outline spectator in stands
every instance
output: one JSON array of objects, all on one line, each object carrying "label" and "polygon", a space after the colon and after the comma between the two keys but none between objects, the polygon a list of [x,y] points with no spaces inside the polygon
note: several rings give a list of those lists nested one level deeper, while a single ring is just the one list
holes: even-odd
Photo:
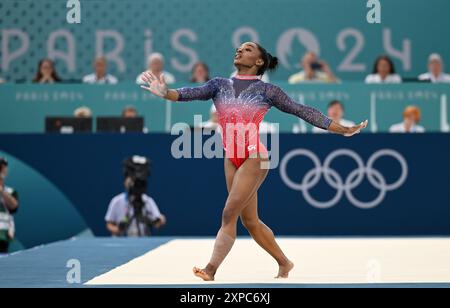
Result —
[{"label": "spectator in stands", "polygon": [[421,113],[420,109],[416,106],[407,106],[403,113],[403,122],[396,124],[392,125],[389,130],[392,133],[421,133],[425,132],[425,129],[417,124],[420,122],[421,117]]},{"label": "spectator in stands", "polygon": [[[139,115],[137,110],[134,106],[130,105],[128,106],[127,106],[122,110],[122,114],[121,114],[123,118],[137,118]],[[143,127],[142,133],[148,133],[149,131],[150,130],[146,127]]]},{"label": "spectator in stands", "polygon": [[49,59],[42,59],[39,63],[37,72],[33,80],[33,83],[46,83],[51,84],[61,82],[61,80],[56,72],[53,61]]},{"label": "spectator in stands", "polygon": [[[170,73],[166,71],[164,71],[164,58],[162,54],[160,53],[155,53],[157,52],[150,54],[147,60],[147,62],[148,68],[147,66],[148,71],[151,71],[154,75],[158,77],[162,74],[164,75],[164,78],[167,84],[172,84],[176,82],[174,76]],[[141,74],[136,78],[136,83],[141,85],[145,83],[141,78]]]},{"label": "spectator in stands", "polygon": [[12,214],[16,213],[18,209],[19,205],[18,200],[18,196],[17,192],[13,189],[5,185],[5,181],[8,173],[8,161],[4,158],[0,157],[0,253],[7,253],[8,251],[10,241],[14,239],[15,232],[15,228],[14,221]]},{"label": "spectator in stands", "polygon": [[202,62],[198,62],[193,66],[191,74],[190,82],[195,83],[202,83],[206,82],[210,80],[209,72],[209,68],[208,67],[205,63]]},{"label": "spectator in stands", "polygon": [[74,117],[77,118],[92,118],[92,113],[91,109],[85,106],[83,106],[76,109],[75,109],[74,113]]},{"label": "spectator in stands", "polygon": [[125,118],[136,118],[138,115],[138,113],[135,107],[130,105],[125,107],[122,112],[122,117]]},{"label": "spectator in stands", "polygon": [[[348,126],[350,127],[355,125],[355,123],[351,121],[344,119],[344,106],[342,102],[338,100],[332,100],[328,105],[327,110],[327,114],[329,118],[342,125]],[[312,130],[313,133],[328,133],[328,131],[315,127],[313,127]],[[300,124],[295,124],[293,130],[294,133],[298,133],[301,131],[299,125]]]},{"label": "spectator in stands", "polygon": [[328,64],[323,60],[318,59],[317,55],[313,52],[308,52],[301,58],[301,65],[303,70],[289,77],[288,82],[291,84],[295,84],[307,82],[326,83],[335,83],[338,81]]},{"label": "spectator in stands", "polygon": [[5,80],[1,78],[0,79],[0,84],[6,83],[5,82]]},{"label": "spectator in stands", "polygon": [[443,68],[444,68],[444,64],[442,59],[440,55],[436,53],[434,53],[429,56],[428,63],[428,72],[420,75],[417,79],[424,81],[430,81],[433,83],[450,83],[450,76],[449,74],[445,74]]},{"label": "spectator in stands", "polygon": [[94,69],[94,73],[87,75],[83,77],[83,83],[92,84],[117,84],[118,81],[116,77],[107,73],[107,61],[105,57],[97,57],[94,61],[93,67]]},{"label": "spectator in stands", "polygon": [[386,83],[401,83],[402,81],[401,77],[395,73],[395,67],[393,61],[386,55],[382,55],[376,59],[373,69],[373,73],[368,75],[365,80],[365,83],[369,84]]}]

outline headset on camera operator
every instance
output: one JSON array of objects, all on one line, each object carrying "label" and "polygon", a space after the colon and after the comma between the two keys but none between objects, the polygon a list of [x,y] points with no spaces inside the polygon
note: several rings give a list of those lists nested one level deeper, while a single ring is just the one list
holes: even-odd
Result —
[{"label": "headset on camera operator", "polygon": [[151,236],[151,228],[159,228],[164,225],[166,221],[165,216],[161,214],[154,200],[146,194],[147,188],[147,180],[150,174],[150,164],[146,157],[134,156],[125,160],[123,164],[125,181],[125,192],[118,195],[111,200],[105,219],[107,223],[107,228],[113,236],[125,236],[134,237]]},{"label": "headset on camera operator", "polygon": [[5,185],[5,181],[8,171],[8,161],[4,158],[0,157],[0,253],[7,253],[8,251],[10,241],[14,239],[15,228],[14,221],[12,214],[14,214],[18,209],[18,196],[17,191]]}]

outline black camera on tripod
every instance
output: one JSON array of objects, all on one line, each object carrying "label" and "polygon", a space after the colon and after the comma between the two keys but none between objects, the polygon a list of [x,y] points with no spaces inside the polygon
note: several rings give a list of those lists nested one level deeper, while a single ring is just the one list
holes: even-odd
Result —
[{"label": "black camera on tripod", "polygon": [[123,168],[124,176],[126,180],[126,188],[128,195],[129,200],[139,211],[139,213],[142,209],[144,204],[142,197],[146,193],[147,187],[147,180],[150,175],[150,164],[149,160],[145,157],[135,155],[124,160],[123,164]]}]

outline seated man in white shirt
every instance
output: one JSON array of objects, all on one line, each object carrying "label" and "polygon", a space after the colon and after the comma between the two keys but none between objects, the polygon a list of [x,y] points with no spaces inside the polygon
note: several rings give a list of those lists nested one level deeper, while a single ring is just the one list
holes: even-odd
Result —
[{"label": "seated man in white shirt", "polygon": [[394,133],[422,133],[426,130],[421,126],[417,125],[420,121],[421,117],[421,113],[420,109],[416,106],[407,106],[403,113],[403,122],[395,124],[390,127],[389,132]]},{"label": "seated man in white shirt", "polygon": [[[351,127],[355,125],[355,123],[351,121],[344,119],[343,120],[344,112],[344,107],[343,103],[338,100],[333,100],[328,104],[327,111],[327,116],[336,122],[344,126]],[[312,132],[315,133],[328,133],[328,131],[315,127],[313,127]]]},{"label": "seated man in white shirt", "polygon": [[318,59],[317,55],[313,52],[307,52],[302,58],[300,63],[303,70],[297,73],[290,76],[288,80],[289,84],[310,83],[337,83],[338,80],[332,71],[329,65],[323,60]]},{"label": "seated man in white shirt", "polygon": [[107,63],[106,58],[102,57],[97,57],[94,61],[93,67],[95,72],[84,77],[83,78],[83,83],[94,84],[117,84],[118,81],[116,77],[109,74],[107,74]]},{"label": "seated man in white shirt", "polygon": [[433,83],[450,83],[450,75],[444,73],[444,64],[442,59],[440,55],[436,53],[434,53],[429,56],[428,63],[428,72],[420,75],[418,79],[422,81],[430,81]]},{"label": "seated man in white shirt", "polygon": [[[163,74],[166,84],[172,84],[176,82],[175,77],[170,73],[166,71],[164,71],[164,58],[162,54],[160,53],[155,52],[155,53],[150,54],[147,59],[147,71],[148,71],[152,72],[155,76],[159,78],[161,74]],[[136,80],[136,84],[142,85],[146,83],[141,79],[141,74],[139,74]]]}]

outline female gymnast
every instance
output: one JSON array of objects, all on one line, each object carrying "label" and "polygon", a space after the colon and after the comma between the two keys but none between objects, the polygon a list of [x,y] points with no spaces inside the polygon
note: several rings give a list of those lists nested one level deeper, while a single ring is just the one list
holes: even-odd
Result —
[{"label": "female gymnast", "polygon": [[295,115],[313,125],[331,132],[348,136],[354,135],[367,126],[367,120],[354,127],[345,127],[333,121],[314,108],[296,103],[277,86],[264,82],[259,79],[267,70],[275,70],[279,61],[256,42],[246,42],[236,49],[234,64],[237,70],[237,75],[231,79],[215,77],[199,87],[185,87],[177,89],[168,89],[163,75],[157,76],[149,72],[143,73],[143,79],[146,83],[142,88],[160,97],[172,101],[213,100],[219,115],[219,120],[226,157],[224,161],[226,183],[228,191],[228,196],[223,210],[221,227],[217,234],[211,259],[204,269],[193,267],[194,274],[206,281],[213,281],[217,270],[230,251],[236,239],[237,222],[239,218],[254,240],[275,259],[280,267],[276,278],[287,278],[294,265],[285,255],[276,242],[272,230],[261,221],[258,216],[257,193],[268,172],[268,168],[261,167],[268,161],[268,154],[263,144],[259,142],[259,125],[268,110],[273,106],[284,112]]}]

